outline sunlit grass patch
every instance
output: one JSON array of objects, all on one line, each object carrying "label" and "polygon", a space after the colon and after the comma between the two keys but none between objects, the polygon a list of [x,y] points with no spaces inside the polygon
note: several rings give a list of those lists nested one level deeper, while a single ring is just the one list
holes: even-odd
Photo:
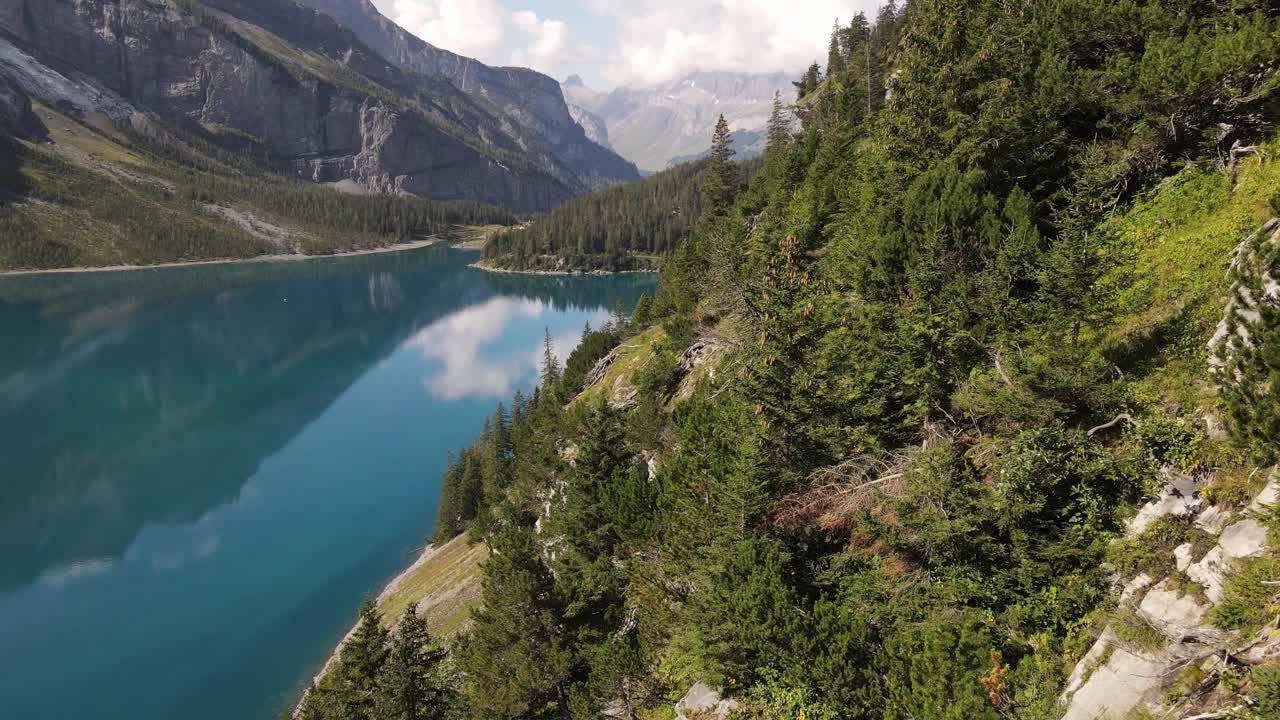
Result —
[{"label": "sunlit grass patch", "polygon": [[421,613],[427,618],[432,633],[441,636],[453,636],[469,623],[471,609],[478,603],[480,596],[483,560],[488,556],[487,546],[479,543],[471,544],[468,535],[464,533],[434,551],[429,558],[400,578],[379,600],[379,608],[387,625],[395,623],[410,603],[417,602]]}]

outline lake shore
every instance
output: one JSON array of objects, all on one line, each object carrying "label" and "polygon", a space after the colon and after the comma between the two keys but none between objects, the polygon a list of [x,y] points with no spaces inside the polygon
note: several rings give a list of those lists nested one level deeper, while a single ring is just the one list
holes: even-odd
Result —
[{"label": "lake shore", "polygon": [[[388,596],[393,593],[405,582],[406,578],[412,574],[436,554],[438,548],[433,544],[427,544],[415,561],[386,585],[378,595],[376,601],[380,606]],[[339,658],[341,649],[357,630],[359,625],[357,621],[336,645],[323,666],[313,679],[317,683],[332,670]]]},{"label": "lake shore", "polygon": [[439,239],[429,239],[378,247],[329,254],[309,255],[300,253],[263,255],[246,258],[228,258],[174,262],[140,265],[82,266],[63,268],[0,271],[0,277],[39,275],[46,274],[69,274],[130,271],[214,265],[289,262],[380,254],[413,250],[433,246],[447,241]]},{"label": "lake shore", "polygon": [[[385,624],[391,630],[409,603],[419,603],[419,615],[427,618],[431,632],[445,641],[467,626],[471,609],[479,600],[481,563],[488,551],[484,544],[472,544],[465,533],[442,545],[428,544],[415,561],[385,585],[375,600]],[[335,646],[327,660],[312,680],[317,683],[336,666],[343,646],[358,629],[357,622]],[[305,690],[294,709],[293,716],[297,717],[305,700]]]},{"label": "lake shore", "polygon": [[601,270],[576,271],[542,270],[518,270],[496,267],[488,264],[483,261],[478,261],[468,266],[473,268],[492,273],[527,275],[562,276],[602,276],[636,274],[658,274],[660,270],[652,269],[615,271]]}]

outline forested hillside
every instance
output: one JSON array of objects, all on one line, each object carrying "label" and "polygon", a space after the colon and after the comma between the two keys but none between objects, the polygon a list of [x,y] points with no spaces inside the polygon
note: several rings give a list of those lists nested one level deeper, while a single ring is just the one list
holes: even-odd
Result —
[{"label": "forested hillside", "polygon": [[[492,550],[471,632],[454,643],[430,704],[406,712],[381,690],[390,672],[375,632],[306,703],[305,717],[672,718],[672,707],[698,681],[715,691],[703,717],[912,720],[1151,718],[1275,718],[1280,711],[1280,650],[1274,638],[1280,554],[1264,538],[1276,526],[1274,464],[1280,441],[1280,296],[1274,280],[1280,258],[1277,85],[1280,81],[1280,11],[1264,0],[918,0],[836,32],[828,65],[801,77],[800,131],[772,136],[762,169],[745,188],[723,148],[707,162],[697,223],[665,264],[657,295],[585,339],[562,366],[547,350],[540,389],[498,410],[485,432],[448,470],[437,540],[465,530]],[[1163,624],[1175,604],[1181,624]]]},{"label": "forested hillside", "polygon": [[[489,267],[520,271],[625,271],[657,269],[664,257],[686,238],[701,214],[703,189],[709,160],[699,160],[656,173],[640,181],[617,186],[569,200],[547,215],[533,217],[524,225],[492,235],[484,250],[484,264]],[[731,161],[734,153],[727,123],[722,116],[712,138],[717,153],[726,161]],[[733,183],[738,190],[762,167],[757,158],[734,163]],[[784,132],[781,101],[775,97],[774,132]]]},{"label": "forested hillside", "polygon": [[524,226],[495,234],[484,248],[485,261],[496,267],[515,270],[589,269],[628,270],[652,267],[651,260],[667,253],[685,237],[700,213],[698,186],[701,180],[704,163],[691,163],[652,175],[641,180],[576,198],[563,204],[545,216],[536,216]]},{"label": "forested hillside", "polygon": [[103,123],[84,122],[47,107],[37,105],[40,142],[0,136],[0,270],[31,270],[80,266],[137,265],[284,254],[324,254],[448,236],[460,225],[511,224],[511,211],[474,202],[439,202],[406,195],[350,195],[273,173],[258,166],[252,157],[223,150],[177,129],[153,121],[140,130]]}]

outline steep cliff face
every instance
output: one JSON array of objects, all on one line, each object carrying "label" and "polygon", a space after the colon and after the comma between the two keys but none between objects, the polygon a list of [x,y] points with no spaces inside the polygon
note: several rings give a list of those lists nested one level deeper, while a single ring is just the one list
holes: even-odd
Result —
[{"label": "steep cliff face", "polygon": [[338,22],[287,0],[117,0],[0,0],[0,28],[36,58],[126,99],[136,107],[227,145],[268,153],[278,167],[317,182],[354,181],[371,190],[409,192],[438,199],[475,199],[527,211],[544,209],[593,186],[596,178],[579,174],[529,133],[509,132],[495,112],[440,79],[408,74],[390,66]]},{"label": "steep cliff face", "polygon": [[620,180],[632,180],[639,177],[634,166],[606,148],[607,143],[592,135],[591,128],[579,125],[566,103],[559,84],[550,77],[526,68],[496,68],[434,46],[409,33],[381,14],[370,0],[298,0],[303,4],[333,17],[350,29],[365,44],[386,59],[403,67],[425,73],[443,76],[469,96],[490,103],[509,121],[545,140],[556,155],[580,175],[595,179],[593,186],[607,185]]},{"label": "steep cliff face", "polygon": [[0,139],[11,137],[24,138],[42,137],[46,131],[39,119],[32,111],[30,100],[24,91],[6,75],[0,72]]},{"label": "steep cliff face", "polygon": [[588,138],[601,146],[610,147],[607,124],[603,119],[591,112],[577,105],[569,104],[569,109],[571,116],[584,130]]}]

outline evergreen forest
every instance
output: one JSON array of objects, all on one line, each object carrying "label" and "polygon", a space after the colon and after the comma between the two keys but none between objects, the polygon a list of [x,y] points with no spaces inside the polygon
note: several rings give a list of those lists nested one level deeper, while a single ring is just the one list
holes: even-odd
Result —
[{"label": "evergreen forest", "polygon": [[[449,463],[435,541],[465,533],[491,550],[471,626],[444,651],[427,638],[416,652],[383,640],[377,615],[368,615],[337,669],[304,702],[304,718],[673,718],[673,704],[698,680],[719,691],[740,720],[1057,720],[1072,671],[1105,631],[1123,648],[1157,647],[1167,639],[1118,598],[1120,584],[1139,572],[1192,586],[1170,555],[1175,547],[1208,548],[1209,536],[1188,517],[1172,515],[1129,534],[1131,516],[1174,475],[1203,479],[1203,501],[1225,512],[1242,512],[1265,483],[1280,447],[1280,320],[1274,281],[1280,246],[1266,239],[1280,210],[1280,9],[1265,0],[914,0],[834,27],[827,61],[797,76],[797,106],[776,108],[762,165],[748,179],[722,128],[708,160],[576,202],[489,246],[522,268],[539,256],[605,257],[604,267],[622,267],[628,252],[666,255],[657,292],[584,336],[569,358],[556,358],[548,341],[538,390],[499,406],[478,440]],[[1223,664],[1174,667],[1160,717],[1258,719],[1280,717],[1280,665],[1223,651]],[[1206,622],[1243,642],[1275,625],[1280,558],[1274,548],[1241,563]],[[393,703],[411,683],[429,704]]]},{"label": "evergreen forest", "polygon": [[462,226],[511,225],[515,217],[509,210],[470,201],[438,201],[398,194],[351,194],[278,174],[266,159],[225,150],[205,138],[201,131],[178,128],[151,118],[142,129],[81,119],[52,108],[40,108],[50,135],[45,143],[0,139],[0,270],[32,270],[81,266],[140,265],[298,253],[322,255],[450,236]]},{"label": "evergreen forest", "polygon": [[[497,268],[520,271],[559,271],[563,272],[656,270],[667,255],[686,238],[700,216],[702,207],[701,190],[708,161],[704,159],[682,164],[639,180],[568,200],[547,215],[534,216],[521,225],[494,234],[484,248],[484,264]],[[739,161],[738,181],[742,183],[761,167],[758,159]],[[717,132],[713,141],[726,148],[730,142],[727,122]]]}]

